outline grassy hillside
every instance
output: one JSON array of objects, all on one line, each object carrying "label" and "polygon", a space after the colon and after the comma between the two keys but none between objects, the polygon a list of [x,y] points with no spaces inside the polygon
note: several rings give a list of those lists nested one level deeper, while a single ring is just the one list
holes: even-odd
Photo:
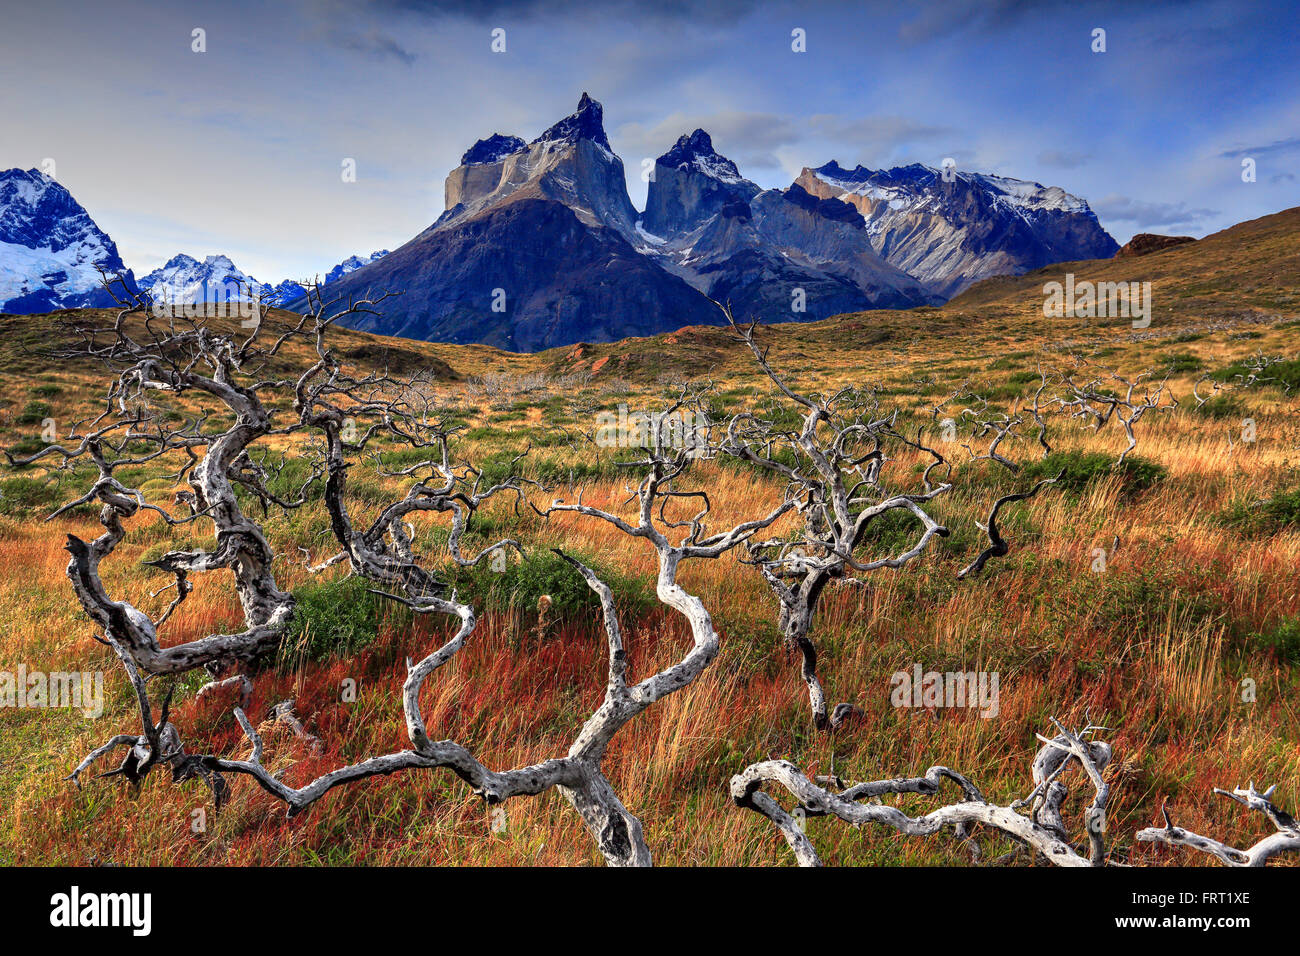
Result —
[{"label": "grassy hillside", "polygon": [[[1300,600],[1295,581],[1300,562],[1300,210],[1292,210],[1140,259],[1059,265],[1025,277],[984,281],[941,309],[864,313],[761,330],[772,362],[803,389],[875,385],[882,401],[916,424],[950,393],[976,393],[1005,411],[1019,407],[1038,384],[1038,369],[1084,359],[1130,376],[1147,369],[1168,377],[1179,407],[1144,417],[1130,468],[1109,468],[1126,443],[1121,429],[1056,426],[1057,459],[1044,466],[1030,434],[1002,449],[1027,469],[1021,477],[953,448],[955,489],[935,507],[953,533],[914,563],[827,594],[816,626],[828,698],[854,701],[866,715],[829,739],[811,731],[804,685],[776,633],[774,600],[756,572],[733,557],[689,566],[682,583],[703,596],[723,637],[723,653],[698,682],[650,711],[618,737],[607,766],[622,800],[640,818],[660,864],[789,864],[789,851],[764,820],[730,805],[726,780],[753,760],[785,756],[809,772],[865,779],[922,772],[935,763],[962,770],[1000,803],[1029,792],[1028,764],[1050,716],[1112,727],[1110,838],[1124,851],[1167,801],[1179,825],[1240,845],[1264,835],[1260,822],[1210,788],[1277,782],[1276,803],[1300,809]],[[0,708],[0,862],[156,864],[587,864],[600,858],[559,795],[509,802],[505,832],[494,832],[485,807],[450,773],[394,775],[336,792],[295,820],[247,780],[236,780],[230,806],[197,835],[190,814],[209,800],[205,788],[148,777],[137,795],[116,779],[76,788],[62,779],[93,746],[138,724],[122,669],[92,635],[65,577],[65,534],[97,534],[95,516],[80,511],[44,524],[46,513],[85,490],[85,476],[0,466],[0,671],[104,670],[108,708],[96,721],[66,711]],[[654,600],[650,552],[590,520],[517,514],[501,501],[476,518],[468,544],[480,546],[510,532],[530,549],[503,574],[462,571],[455,580],[481,617],[472,645],[426,685],[425,714],[436,734],[469,742],[490,766],[515,766],[563,752],[604,689],[604,640],[594,602],[549,547],[581,554],[616,588],[635,674],[673,659],[688,640],[684,626]],[[724,329],[692,328],[662,336],[518,355],[487,348],[401,341],[339,330],[332,346],[359,366],[433,370],[440,408],[461,429],[455,453],[490,469],[530,447],[523,473],[553,487],[576,481],[589,502],[616,510],[627,497],[619,450],[573,449],[563,432],[593,428],[598,411],[657,409],[683,379],[712,379],[719,414],[769,404],[775,390]],[[399,693],[406,661],[445,637],[446,625],[375,604],[340,568],[310,576],[296,548],[324,558],[324,510],[307,508],[266,518],[281,585],[296,588],[301,610],[292,636],[258,677],[254,714],[289,696],[325,751],[314,756],[288,736],[267,734],[268,761],[297,778],[403,744]],[[84,361],[52,361],[41,354],[89,316],[0,316],[0,447],[31,452],[47,418],[63,424],[98,411],[105,372]],[[1043,319],[1042,284],[1070,271],[1080,278],[1153,281],[1156,317],[1146,330],[1119,320]],[[1002,695],[996,720],[957,710],[897,710],[889,705],[889,675],[919,662],[927,669],[999,671]],[[963,864],[969,859],[953,838],[915,839],[813,819],[808,831],[828,864]],[[167,604],[166,578],[143,566],[176,540],[161,521],[140,516],[104,571],[106,583],[155,615]],[[767,509],[783,487],[735,463],[701,462],[691,481],[710,490],[720,523]],[[985,542],[978,527],[994,498],[1062,464],[1068,480],[1004,514],[1011,551],[975,579],[955,578]],[[194,593],[162,632],[166,644],[239,625],[239,607],[224,575],[196,576]],[[193,699],[194,677],[176,704],[176,719],[198,746],[233,756],[247,749],[227,705]],[[1274,382],[1228,389],[1198,408],[1191,389],[1204,376],[1231,386],[1243,360],[1280,355]],[[402,484],[373,470],[352,476],[357,513],[371,513]],[[431,554],[447,539],[445,518],[421,520],[416,542]],[[1188,854],[1132,845],[1134,863],[1188,863]],[[161,502],[174,484],[146,468],[131,479]],[[306,350],[288,349],[273,375],[303,367]],[[344,705],[337,690],[345,677],[359,681],[359,701]],[[907,812],[924,812],[935,800],[911,796],[897,801]],[[1077,821],[1084,789],[1074,782],[1066,817]],[[881,553],[895,543],[888,529],[867,547]],[[1255,681],[1257,700],[1241,701],[1242,679]],[[921,459],[903,457],[892,467],[906,476]],[[300,450],[287,440],[270,446],[293,459]],[[1097,547],[1107,549],[1106,571],[1093,571]],[[1249,417],[1258,440],[1240,440]]]}]

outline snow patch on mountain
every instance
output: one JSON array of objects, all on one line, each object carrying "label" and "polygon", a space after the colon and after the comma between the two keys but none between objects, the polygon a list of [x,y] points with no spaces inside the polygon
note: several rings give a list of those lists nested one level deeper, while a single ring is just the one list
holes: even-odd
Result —
[{"label": "snow patch on mountain", "polygon": [[[200,261],[186,254],[178,254],[161,267],[144,276],[139,282],[140,289],[149,293],[155,298],[178,303],[229,301],[250,301],[255,298],[268,305],[280,307],[307,295],[307,285],[289,278],[275,285],[261,282],[241,269],[226,255],[211,255]],[[388,255],[388,250],[379,250],[366,257],[354,255],[333,266],[320,281],[322,287]]]},{"label": "snow patch on mountain", "polygon": [[264,285],[237,267],[229,257],[224,255],[210,255],[201,261],[182,253],[173,257],[161,267],[145,275],[139,282],[140,289],[149,293],[153,298],[175,303],[246,301],[261,297]]},{"label": "snow patch on mountain", "polygon": [[100,269],[110,277],[121,275],[133,287],[134,275],[124,266],[114,242],[104,233],[65,187],[35,168],[25,171],[15,168],[0,172],[0,312],[36,312],[56,309],[108,305],[112,300],[103,287]]},{"label": "snow patch on mountain", "polygon": [[329,270],[324,277],[323,285],[337,280],[366,265],[379,260],[388,254],[390,250],[381,250],[372,253],[366,258],[354,255],[346,259]]},{"label": "snow patch on mountain", "polygon": [[[844,191],[845,195],[858,195],[877,201],[887,201],[895,210],[911,207],[934,208],[939,204],[933,189],[944,181],[944,171],[920,163],[876,171],[859,165],[852,170],[845,170],[834,160],[824,166],[811,171],[822,181]],[[1034,212],[1046,210],[1084,214],[1091,212],[1087,202],[1056,186],[1046,187],[1039,183],[991,174],[951,170],[952,181],[978,185],[1010,208]]]},{"label": "snow patch on mountain", "polygon": [[679,137],[674,147],[658,159],[657,165],[679,170],[693,169],[717,181],[730,185],[753,184],[741,176],[735,163],[715,150],[710,135],[702,129],[696,129],[693,133]]},{"label": "snow patch on mountain", "polygon": [[635,224],[636,233],[645,240],[655,246],[663,245],[668,241],[664,238],[650,233],[644,229],[643,224],[641,220],[637,220]]}]

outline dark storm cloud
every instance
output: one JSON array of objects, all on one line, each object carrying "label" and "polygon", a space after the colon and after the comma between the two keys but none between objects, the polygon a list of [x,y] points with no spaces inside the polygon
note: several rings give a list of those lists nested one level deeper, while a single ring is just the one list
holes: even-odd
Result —
[{"label": "dark storm cloud", "polygon": [[1092,203],[1092,207],[1099,217],[1134,223],[1140,229],[1161,228],[1165,229],[1196,228],[1206,219],[1219,215],[1218,209],[1190,208],[1183,202],[1146,202],[1115,194],[1110,194]]},{"label": "dark storm cloud", "polygon": [[393,59],[410,66],[417,60],[417,55],[401,46],[396,39],[379,31],[371,29],[360,33],[345,32],[336,30],[329,31],[326,35],[332,44],[340,48],[360,53],[375,59]]},{"label": "dark storm cloud", "polygon": [[1300,151],[1300,137],[1293,137],[1288,139],[1278,140],[1266,145],[1260,145],[1227,150],[1220,153],[1223,158],[1238,158],[1268,156],[1295,152]]},{"label": "dark storm cloud", "polygon": [[[350,255],[402,244],[442,213],[444,178],[472,142],[497,130],[532,137],[572,110],[582,90],[603,102],[610,143],[623,158],[632,202],[646,201],[641,168],[698,126],[761,188],[787,187],[800,170],[830,161],[875,168],[955,158],[960,168],[1044,182],[1090,201],[1119,242],[1135,229],[1216,229],[1295,205],[1300,119],[1300,34],[1283,28],[1294,20],[1293,2],[1213,0],[1182,4],[944,0],[932,3],[601,0],[368,0],[230,1],[220,7],[119,0],[109,18],[87,0],[10,4],[0,31],[0,71],[31,79],[7,99],[0,169],[57,159],[60,177],[117,242],[129,265],[145,272],[179,252],[228,255],[261,280],[308,274]],[[153,141],[184,147],[142,155],[141,126],[113,119],[137,117]],[[1246,154],[1259,160],[1258,182],[1244,186],[1236,162]],[[1110,53],[1092,55],[1088,36],[1095,25],[1107,28]],[[493,53],[490,32],[500,25],[509,33],[509,53]],[[208,53],[191,52],[191,30],[207,28]],[[340,180],[340,163],[353,158],[360,175],[351,185]],[[807,53],[791,49],[794,27],[806,29]],[[226,148],[187,148],[217,138]]]},{"label": "dark storm cloud", "polygon": [[1091,154],[1057,149],[1051,149],[1040,152],[1037,157],[1039,163],[1052,168],[1065,169],[1074,169],[1085,165],[1093,158]]}]

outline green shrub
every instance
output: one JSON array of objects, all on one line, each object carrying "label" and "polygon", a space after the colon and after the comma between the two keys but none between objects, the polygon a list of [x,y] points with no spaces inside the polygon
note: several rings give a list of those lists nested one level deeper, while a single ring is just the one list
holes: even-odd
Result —
[{"label": "green shrub", "polygon": [[[536,612],[540,598],[549,594],[552,603],[549,613],[553,616],[572,618],[589,614],[599,608],[599,601],[577,568],[551,550],[529,550],[522,559],[512,551],[507,557],[504,570],[495,571],[490,558],[471,568],[456,568],[453,577],[460,600],[472,603],[477,612],[515,608],[525,612]],[[648,578],[627,576],[584,554],[574,553],[574,557],[593,570],[611,589],[620,613],[629,619],[649,609],[655,602],[652,581]]]},{"label": "green shrub", "polygon": [[[1260,381],[1255,382],[1251,387],[1270,387],[1290,391],[1300,386],[1300,359],[1276,363],[1260,373]],[[1253,374],[1246,367],[1244,362],[1236,362],[1211,374],[1217,381],[1237,383]]]},{"label": "green shrub", "polygon": [[61,393],[64,389],[60,386],[52,383],[45,383],[33,387],[29,390],[31,394],[44,398],[50,398]]},{"label": "green shrub", "polygon": [[1264,500],[1236,499],[1219,516],[1223,525],[1251,534],[1274,534],[1300,526],[1300,488],[1292,490],[1276,492],[1272,497]]},{"label": "green shrub", "polygon": [[1162,465],[1131,453],[1120,467],[1115,467],[1116,460],[1103,453],[1074,451],[1054,451],[1046,457],[1025,466],[1022,473],[1024,478],[1035,481],[1063,473],[1056,485],[1066,491],[1080,492],[1092,482],[1115,474],[1119,475],[1125,493],[1132,494],[1148,489],[1165,476],[1166,470]]},{"label": "green shrub", "polygon": [[1248,414],[1246,407],[1232,395],[1220,392],[1199,406],[1194,407],[1192,411],[1199,416],[1214,419],[1242,419]]},{"label": "green shrub", "polygon": [[22,457],[29,456],[44,449],[48,444],[37,436],[26,436],[7,448],[9,452],[16,457]]},{"label": "green shrub", "polygon": [[1205,366],[1201,358],[1191,353],[1181,352],[1162,357],[1164,366],[1169,373],[1176,374],[1200,371]]},{"label": "green shrub", "polygon": [[1251,643],[1271,650],[1279,660],[1285,663],[1300,663],[1300,618],[1290,618],[1282,620],[1270,629],[1254,634],[1251,639]]},{"label": "green shrub", "polygon": [[16,419],[16,423],[22,425],[41,424],[45,419],[50,417],[53,411],[52,407],[48,402],[36,400],[28,401]]},{"label": "green shrub", "polygon": [[[907,550],[914,545],[924,532],[924,527],[918,518],[906,509],[892,509],[875,518],[868,524],[863,534],[858,558],[868,555],[872,557],[887,555],[894,556]],[[930,506],[927,510],[933,514],[936,510],[935,506]]]},{"label": "green shrub", "polygon": [[322,660],[334,655],[351,654],[373,643],[378,634],[381,621],[392,615],[410,615],[402,606],[368,592],[374,585],[362,578],[349,576],[329,581],[309,582],[296,589],[293,593],[297,603],[292,623],[282,643],[283,648],[296,650],[302,649],[311,660]]},{"label": "green shrub", "polygon": [[40,479],[20,476],[9,479],[0,484],[0,511],[6,514],[18,514],[29,510],[52,507],[58,500],[59,494],[56,484]]},{"label": "green shrub", "polygon": [[1021,397],[1032,392],[1034,388],[1026,388],[1032,383],[1036,386],[1042,380],[1038,372],[1024,370],[1014,373],[997,384],[987,387],[975,389],[982,398],[990,402],[999,402]]},{"label": "green shrub", "polygon": [[[323,476],[317,478],[304,490],[304,484],[313,473],[313,461],[308,457],[291,457],[284,460],[282,468],[277,461],[268,462],[268,476],[266,484],[269,491],[284,500],[295,501],[300,494],[304,494],[307,500],[323,499],[325,480]],[[279,468],[278,475],[275,468]]]}]

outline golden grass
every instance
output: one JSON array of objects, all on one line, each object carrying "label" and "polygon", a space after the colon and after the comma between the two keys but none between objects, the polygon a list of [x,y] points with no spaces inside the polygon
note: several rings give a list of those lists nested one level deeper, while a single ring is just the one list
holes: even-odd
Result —
[{"label": "golden grass", "polygon": [[[1261,822],[1210,796],[1210,787],[1275,781],[1280,805],[1300,808],[1300,738],[1295,661],[1260,638],[1299,613],[1300,531],[1247,534],[1218,520],[1233,502],[1266,497],[1294,482],[1300,454],[1300,401],[1261,389],[1239,395],[1259,424],[1257,444],[1227,443],[1233,423],[1200,417],[1188,405],[1143,420],[1138,455],[1166,469],[1156,486],[1133,494],[1113,475],[1072,494],[1048,492],[1007,512],[1012,552],[971,582],[953,578],[983,542],[972,526],[1008,479],[967,464],[941,508],[958,533],[906,569],[872,575],[868,588],[834,587],[823,601],[816,627],[828,697],[857,703],[865,716],[830,741],[811,734],[802,681],[775,637],[773,600],[756,573],[731,557],[684,566],[681,583],[703,596],[723,637],[723,652],[700,680],[628,726],[609,751],[608,772],[625,803],[641,817],[657,862],[682,865],[789,864],[788,851],[763,820],[729,805],[726,780],[749,762],[775,755],[853,779],[921,772],[937,762],[962,770],[999,801],[1025,794],[1035,739],[1052,715],[1081,726],[1085,716],[1113,729],[1111,839],[1141,864],[1186,861],[1179,853],[1131,843],[1131,833],[1155,822],[1166,799],[1180,825],[1238,843],[1262,836]],[[136,794],[118,781],[90,781],[80,792],[62,779],[87,750],[136,723],[125,678],[91,632],[64,578],[63,536],[96,534],[93,517],[45,522],[31,509],[0,517],[0,670],[104,669],[109,708],[99,721],[64,712],[0,709],[0,861],[14,863],[223,864],[591,864],[599,861],[577,818],[558,795],[509,802],[507,830],[494,834],[487,811],[450,773],[378,778],[339,792],[296,820],[248,781],[235,780],[230,806],[201,833],[191,832],[192,813],[207,803],[207,791],[151,775]],[[471,645],[427,684],[423,707],[432,728],[468,744],[491,766],[512,766],[562,753],[603,692],[604,642],[593,610],[535,632],[531,607],[484,606]],[[312,662],[293,652],[259,676],[254,713],[290,696],[326,751],[316,758],[284,735],[267,739],[268,761],[295,779],[405,743],[398,696],[406,655],[419,656],[447,632],[443,622],[400,624],[394,616],[359,655]],[[896,396],[900,404],[929,404],[977,367],[987,383],[1034,366],[1046,345],[996,370],[990,366],[1035,338],[1012,324],[971,325],[914,345],[865,345],[872,328],[846,322],[770,331],[777,365],[807,351],[799,382],[940,380],[932,397]],[[502,504],[483,516],[536,548],[563,546],[640,579],[655,573],[650,551],[602,523],[571,516],[517,518]],[[1097,331],[1088,347],[1114,349],[1104,360],[1131,374],[1175,350],[1217,368],[1258,348],[1295,355],[1295,328],[1262,326],[1253,340],[1228,327],[1179,344]],[[895,710],[888,702],[889,675],[917,663],[936,670],[998,670],[1001,713],[991,721],[967,712]],[[470,460],[509,453],[546,425],[567,419],[563,394],[470,408],[450,382],[446,399],[476,432],[456,449]],[[845,864],[962,864],[968,859],[953,840],[914,840],[814,819],[810,832],[827,862]],[[156,615],[171,597],[138,562],[169,540],[166,527],[146,515],[104,569],[106,585]],[[716,527],[767,509],[781,489],[749,472],[703,463],[694,479],[713,496]],[[175,643],[238,624],[238,606],[224,576],[202,576],[163,634]],[[659,608],[624,621],[633,670],[642,675],[677,658],[690,640],[680,620]],[[237,755],[246,749],[225,701],[195,701],[186,693],[174,712],[190,749]],[[10,413],[22,407],[28,385],[57,384],[56,414],[67,417],[90,401],[93,379],[86,368],[26,369],[9,395]],[[322,549],[297,517],[268,521],[282,586],[298,587],[310,578],[292,555],[303,540]],[[650,407],[665,390],[651,377],[630,377],[614,392],[597,376],[582,392],[596,404]],[[1123,434],[1069,429],[1055,433],[1062,448],[1118,454]],[[585,500],[618,509],[627,496],[621,480],[588,481]],[[715,377],[720,389],[763,386],[729,353]],[[513,357],[487,350],[473,362],[533,371],[557,357]],[[338,688],[349,676],[361,684],[356,704],[341,703]],[[436,347],[460,371],[476,353]],[[587,350],[585,361],[603,357],[631,354],[624,345]],[[549,446],[538,453],[572,464],[583,458]],[[1188,397],[1194,374],[1172,378],[1180,400]],[[907,796],[898,805],[922,813],[933,801]],[[905,477],[917,458],[902,456],[889,473]],[[1091,571],[1096,547],[1108,551],[1105,572]],[[1244,677],[1258,688],[1253,704],[1240,700]],[[1017,460],[1035,456],[1030,442],[1010,446]],[[0,445],[26,434],[11,423]],[[691,334],[679,333],[681,349],[697,347]],[[437,522],[419,526],[427,544]],[[149,487],[162,500],[166,481]],[[376,478],[378,493],[397,488]]]}]

